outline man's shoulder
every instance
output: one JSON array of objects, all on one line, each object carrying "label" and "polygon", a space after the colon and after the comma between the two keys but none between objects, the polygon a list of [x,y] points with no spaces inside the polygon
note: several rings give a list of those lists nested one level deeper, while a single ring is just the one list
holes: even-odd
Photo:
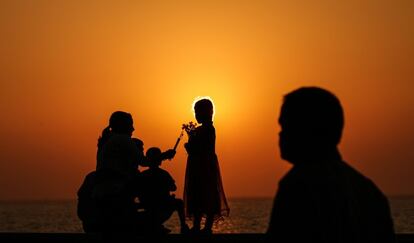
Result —
[{"label": "man's shoulder", "polygon": [[371,179],[364,175],[345,161],[342,161],[340,165],[343,172],[344,173],[347,175],[347,178],[354,181],[354,183],[364,184],[371,187],[375,187],[376,189],[376,185],[375,184]]},{"label": "man's shoulder", "polygon": [[295,166],[294,166],[280,179],[279,183],[279,187],[290,187],[294,185],[298,186],[301,184],[306,184],[305,179],[307,171],[302,169],[302,168]]},{"label": "man's shoulder", "polygon": [[375,182],[348,164],[344,162],[344,166],[345,165],[350,178],[357,187],[358,188],[365,194],[366,193],[380,197],[386,199],[386,197],[376,184],[374,183]]},{"label": "man's shoulder", "polygon": [[365,189],[379,190],[378,189],[374,182],[370,179],[355,169],[347,163],[342,161],[334,161],[331,163],[319,163],[304,165],[294,165],[288,172],[279,182],[280,185],[300,185],[327,183],[331,182],[332,183],[336,181],[345,180],[356,186],[360,186]]}]

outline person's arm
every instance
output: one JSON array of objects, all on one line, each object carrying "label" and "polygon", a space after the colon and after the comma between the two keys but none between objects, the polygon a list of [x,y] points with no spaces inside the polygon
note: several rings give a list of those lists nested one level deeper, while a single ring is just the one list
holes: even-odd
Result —
[{"label": "person's arm", "polygon": [[374,190],[373,190],[376,195],[375,198],[376,203],[371,205],[375,211],[372,216],[374,217],[376,222],[378,226],[374,235],[376,235],[378,241],[391,243],[396,242],[396,238],[395,233],[393,221],[389,204],[387,197],[372,183]]},{"label": "person's arm", "polygon": [[169,189],[170,192],[173,192],[177,190],[177,188],[175,182],[175,181],[169,173],[167,172],[166,174],[167,182]]},{"label": "person's arm", "polygon": [[[136,163],[141,166],[147,167],[149,166],[149,162],[144,154],[144,143],[140,140],[136,138],[132,138],[132,140],[135,146],[134,147],[136,148],[132,148],[133,152],[132,153],[138,155],[135,157],[136,156],[132,156],[136,159],[135,162]],[[161,154],[160,157],[161,160],[172,159],[175,155],[176,151],[172,149],[169,149]]]},{"label": "person's arm", "polygon": [[177,187],[174,181],[173,182],[171,185],[171,187],[172,188],[169,190],[173,192],[177,190]]},{"label": "person's arm", "polygon": [[173,182],[170,186],[170,190],[171,192],[175,192],[177,189],[176,184]]},{"label": "person's arm", "polygon": [[310,242],[313,236],[313,232],[315,216],[315,211],[309,194],[307,191],[306,186],[300,183],[290,181],[286,183],[280,183],[278,191],[275,198],[267,233],[271,238],[281,242]]},{"label": "person's arm", "polygon": [[283,229],[286,225],[286,220],[290,220],[288,216],[289,213],[285,210],[290,210],[289,207],[291,199],[289,197],[289,193],[288,189],[284,187],[281,183],[279,183],[279,187],[274,199],[269,225],[267,231],[267,233],[273,235],[277,235],[284,231]]},{"label": "person's arm", "polygon": [[190,136],[194,136],[193,135],[189,135],[189,137],[188,142],[184,144],[184,146],[188,154],[190,154],[194,152],[194,146],[195,148],[194,142],[194,138]]},{"label": "person's arm", "polygon": [[192,153],[193,149],[192,148],[192,144],[188,142],[184,144],[184,146],[188,154]]},{"label": "person's arm", "polygon": [[144,143],[140,140],[136,138],[133,138],[131,139],[133,143],[131,148],[133,156],[134,164],[141,166],[148,167],[149,165],[149,164],[144,154]]},{"label": "person's arm", "polygon": [[187,133],[188,135],[188,142],[184,144],[184,146],[188,154],[192,154],[196,149],[196,148],[198,145],[198,139],[200,131],[200,127],[197,128],[189,133]]},{"label": "person's arm", "polygon": [[394,228],[393,221],[389,204],[387,199],[384,195],[384,202],[383,206],[384,220],[383,229],[378,230],[384,235],[378,239],[384,240],[384,242],[396,242],[396,237]]},{"label": "person's arm", "polygon": [[173,149],[168,149],[168,150],[162,153],[161,155],[161,159],[163,160],[170,159],[174,158],[174,157],[176,153],[177,152]]},{"label": "person's arm", "polygon": [[[161,160],[163,161],[165,160],[174,158],[176,151],[172,149],[170,149],[164,152],[159,155]],[[139,165],[144,167],[148,167],[150,166],[150,162],[148,160],[145,155],[142,155],[142,157],[140,161]],[[154,159],[157,160],[159,159]]]}]

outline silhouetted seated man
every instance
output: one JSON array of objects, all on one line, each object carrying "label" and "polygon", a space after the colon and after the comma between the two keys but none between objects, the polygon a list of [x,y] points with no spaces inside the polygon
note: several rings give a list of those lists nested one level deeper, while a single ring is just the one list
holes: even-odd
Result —
[{"label": "silhouetted seated man", "polygon": [[149,168],[141,173],[139,177],[140,189],[138,195],[141,207],[148,213],[148,219],[154,233],[169,233],[168,229],[164,228],[162,224],[169,219],[174,211],[177,211],[180,220],[181,230],[182,233],[186,233],[189,229],[185,222],[184,207],[183,200],[175,198],[175,195],[171,195],[170,192],[176,191],[177,188],[174,180],[168,172],[158,167],[162,164],[161,150],[155,146],[147,150],[146,156]]},{"label": "silhouetted seated man", "polygon": [[341,138],[344,122],[343,110],[339,101],[333,94],[320,88],[312,87],[305,87],[294,91],[286,95],[281,110],[279,121],[281,128],[279,145],[282,159],[289,161],[293,166],[289,172],[281,179],[275,199],[268,232],[271,238],[278,242],[394,242],[394,235],[393,224],[387,199],[371,180],[365,177],[342,160],[337,147]]}]

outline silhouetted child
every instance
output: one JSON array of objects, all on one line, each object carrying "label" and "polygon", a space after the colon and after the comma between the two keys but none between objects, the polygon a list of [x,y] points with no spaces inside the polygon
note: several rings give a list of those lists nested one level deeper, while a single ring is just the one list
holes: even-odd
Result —
[{"label": "silhouetted child", "polygon": [[189,140],[185,145],[188,155],[185,179],[184,198],[185,211],[186,216],[193,219],[193,227],[191,231],[195,233],[199,232],[201,223],[202,217],[206,217],[205,228],[200,232],[209,234],[212,233],[212,228],[214,221],[228,215],[229,211],[222,184],[217,156],[215,152],[215,129],[212,122],[213,114],[213,103],[208,99],[201,99],[195,103],[194,109],[197,122],[203,124],[192,131],[188,132]]},{"label": "silhouetted child", "polygon": [[140,182],[141,186],[139,196],[141,206],[148,212],[151,223],[154,227],[154,230],[163,229],[162,224],[169,219],[174,211],[177,211],[180,220],[181,232],[184,233],[189,230],[185,222],[184,209],[183,200],[175,198],[174,194],[171,195],[170,192],[176,191],[177,188],[174,180],[168,172],[159,167],[162,161],[161,150],[155,146],[146,151],[146,157],[149,167],[150,168],[140,173]]}]

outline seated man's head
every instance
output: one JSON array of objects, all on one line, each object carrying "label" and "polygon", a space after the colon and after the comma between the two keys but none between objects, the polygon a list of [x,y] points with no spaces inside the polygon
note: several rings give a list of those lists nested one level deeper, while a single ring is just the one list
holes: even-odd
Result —
[{"label": "seated man's head", "polygon": [[158,167],[160,166],[162,161],[162,157],[161,154],[162,154],[161,150],[157,147],[152,147],[148,149],[146,153],[146,157],[149,163],[149,166],[152,167]]},{"label": "seated man's head", "polygon": [[331,151],[335,151],[340,141],[344,124],[344,119],[343,110],[337,97],[328,91],[317,87],[303,87],[285,95],[279,118],[279,122],[281,128],[279,144],[282,158],[293,163],[309,160],[322,156]]}]

